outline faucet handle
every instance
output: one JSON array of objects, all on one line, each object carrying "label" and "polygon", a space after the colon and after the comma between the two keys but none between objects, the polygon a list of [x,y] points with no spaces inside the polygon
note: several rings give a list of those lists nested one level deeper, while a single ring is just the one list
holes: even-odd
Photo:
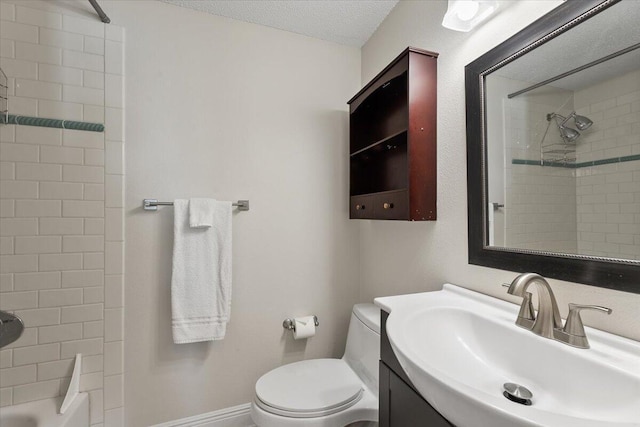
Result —
[{"label": "faucet handle", "polygon": [[571,303],[569,305],[569,312],[563,331],[569,334],[574,335],[581,336],[585,336],[584,326],[580,315],[580,311],[584,309],[596,310],[604,312],[608,315],[612,313],[611,309],[606,307],[594,305],[582,305]]},{"label": "faucet handle", "polygon": [[601,311],[609,315],[613,312],[611,309],[606,307],[594,305],[583,305],[571,303],[569,305],[569,312],[563,329],[562,330],[566,335],[569,341],[567,342],[571,345],[582,348],[589,348],[589,344],[587,339],[582,320],[580,315],[580,311],[585,309]]}]

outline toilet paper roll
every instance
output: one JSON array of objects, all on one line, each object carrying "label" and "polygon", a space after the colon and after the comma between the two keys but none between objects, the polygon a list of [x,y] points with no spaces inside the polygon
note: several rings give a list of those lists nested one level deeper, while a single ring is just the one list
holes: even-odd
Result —
[{"label": "toilet paper roll", "polygon": [[303,317],[299,317],[294,319],[295,325],[295,329],[293,334],[295,340],[302,339],[311,337],[315,335],[315,325],[314,316],[307,316]]}]

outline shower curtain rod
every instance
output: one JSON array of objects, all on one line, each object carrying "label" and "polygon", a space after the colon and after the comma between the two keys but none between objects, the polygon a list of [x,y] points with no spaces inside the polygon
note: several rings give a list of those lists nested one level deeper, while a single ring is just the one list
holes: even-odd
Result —
[{"label": "shower curtain rod", "polygon": [[536,84],[516,92],[507,95],[509,99],[517,96],[535,89],[576,73],[612,59],[632,51],[636,49],[640,48],[640,43],[631,46],[581,66]]},{"label": "shower curtain rod", "polygon": [[97,0],[89,0],[90,3],[93,7],[103,23],[107,23],[107,24],[111,22],[110,18],[108,17],[100,6],[97,2]]}]

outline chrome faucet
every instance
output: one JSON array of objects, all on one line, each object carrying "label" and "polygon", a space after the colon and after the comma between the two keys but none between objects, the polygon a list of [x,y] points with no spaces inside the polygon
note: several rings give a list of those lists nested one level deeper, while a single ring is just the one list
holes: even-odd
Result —
[{"label": "chrome faucet", "polygon": [[[549,283],[541,276],[535,273],[523,273],[516,277],[510,285],[504,285],[509,287],[507,292],[512,295],[522,297],[523,301],[515,324],[543,337],[556,340],[569,345],[580,348],[590,348],[579,313],[583,309],[591,309],[611,314],[612,310],[603,306],[569,304],[569,313],[566,323],[563,327],[556,300]],[[532,294],[526,290],[531,284],[535,284],[538,295],[538,308],[537,315],[533,309],[531,300]]]},{"label": "chrome faucet", "polygon": [[554,339],[554,330],[559,328],[562,329],[562,322],[556,300],[552,290],[548,282],[541,276],[535,273],[523,273],[515,278],[511,284],[507,292],[512,295],[522,297],[530,300],[531,294],[525,291],[531,284],[535,284],[538,292],[538,314],[531,313],[533,318],[527,320],[532,321],[531,326],[527,328],[526,323],[522,322],[515,322],[520,326],[529,329],[536,334],[546,338]]}]

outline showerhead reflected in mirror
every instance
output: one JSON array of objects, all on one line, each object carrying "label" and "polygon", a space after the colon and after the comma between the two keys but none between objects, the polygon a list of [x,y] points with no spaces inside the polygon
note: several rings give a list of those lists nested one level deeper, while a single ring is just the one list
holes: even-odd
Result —
[{"label": "showerhead reflected in mirror", "polygon": [[573,112],[572,116],[575,122],[576,127],[581,131],[587,130],[593,123],[593,121],[588,118],[587,117],[578,115]]},{"label": "showerhead reflected in mirror", "polygon": [[469,263],[513,271],[535,271],[548,277],[632,292],[640,293],[640,26],[640,8],[635,0],[581,0],[564,2],[548,14],[466,66],[467,151],[469,240]]},{"label": "showerhead reflected in mirror", "polygon": [[564,141],[567,143],[573,143],[581,136],[580,132],[566,125],[569,120],[573,119],[577,128],[582,131],[587,130],[593,123],[590,119],[584,116],[577,115],[574,110],[567,118],[559,114],[553,113],[547,115],[547,120],[550,121],[554,120]]},{"label": "showerhead reflected in mirror", "polygon": [[558,127],[561,135],[565,141],[570,142],[574,142],[579,138],[580,134],[577,130],[560,125]]},{"label": "showerhead reflected in mirror", "polygon": [[640,114],[640,11],[635,1],[622,0],[579,25],[484,76],[488,202],[505,206],[488,216],[487,241],[497,247],[640,261]]}]

